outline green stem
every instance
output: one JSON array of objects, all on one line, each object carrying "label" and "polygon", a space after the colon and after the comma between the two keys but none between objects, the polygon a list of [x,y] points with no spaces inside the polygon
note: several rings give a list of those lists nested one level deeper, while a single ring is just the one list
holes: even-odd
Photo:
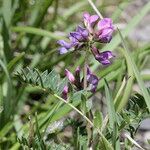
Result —
[{"label": "green stem", "polygon": [[92,7],[98,15],[100,18],[101,19],[103,19],[103,17],[99,11],[96,7],[92,0],[88,0],[88,1]]},{"label": "green stem", "polygon": [[[84,78],[84,90],[86,90],[87,86],[87,63],[88,55],[88,51],[85,51],[85,55],[84,66],[84,70],[83,68],[84,72],[83,71]],[[88,135],[88,146],[91,147],[92,135],[92,128],[91,128],[89,123],[87,123],[86,127]],[[90,113],[88,111],[87,115],[89,119],[90,117]]]},{"label": "green stem", "polygon": [[85,56],[84,65],[84,91],[87,87],[87,59],[86,61],[87,57],[87,52],[85,52]]},{"label": "green stem", "polygon": [[54,94],[55,97],[62,101],[73,109],[81,115],[92,127],[94,126],[92,122],[89,120],[91,119],[89,119],[79,110],[70,103],[57,95],[58,94]]}]

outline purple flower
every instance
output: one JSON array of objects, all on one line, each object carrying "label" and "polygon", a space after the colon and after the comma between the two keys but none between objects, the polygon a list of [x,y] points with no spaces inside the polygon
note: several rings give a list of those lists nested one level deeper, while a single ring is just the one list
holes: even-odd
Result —
[{"label": "purple flower", "polygon": [[95,34],[95,38],[97,42],[98,41],[102,43],[109,43],[110,42],[112,38],[112,34],[114,30],[114,28],[112,20],[109,18],[105,18],[101,20],[98,22],[98,30]]},{"label": "purple flower", "polygon": [[[83,26],[78,26],[74,32],[70,32],[69,37],[69,42],[63,41],[65,40],[60,40],[57,42],[60,46],[59,50],[60,54],[64,54],[70,51],[71,50],[80,50],[89,46],[90,46],[91,48],[95,41],[96,42],[107,43],[111,41],[114,28],[112,20],[109,18],[100,19],[98,15],[91,15],[87,12],[83,14],[84,23],[86,28],[81,27]],[[113,57],[112,53],[110,51],[106,51],[101,53],[95,48],[93,48],[92,51],[96,60],[97,60],[104,65],[110,64],[110,60],[109,59]],[[96,26],[98,27],[95,27]]]},{"label": "purple flower", "polygon": [[[76,89],[78,90],[82,90],[83,88],[83,79],[84,78],[80,79],[80,67],[77,67],[76,72],[75,70],[75,75],[74,75],[69,71],[66,69],[67,72],[66,75],[70,82],[75,85]],[[91,92],[95,92],[96,89],[99,81],[98,77],[91,72],[88,66],[87,67],[87,84]]]},{"label": "purple flower", "polygon": [[100,62],[100,63],[104,65],[108,65],[111,64],[110,60],[113,56],[114,58],[114,56],[111,51],[105,51],[100,53],[98,49],[95,47],[93,47],[92,50],[92,52],[96,60]]},{"label": "purple flower", "polygon": [[90,91],[94,93],[95,92],[99,81],[98,77],[91,72],[88,66],[87,67],[87,81],[90,86]]},{"label": "purple flower", "polygon": [[86,11],[83,15],[84,23],[86,27],[90,33],[93,33],[93,29],[95,25],[99,18],[99,16],[97,15],[93,15],[89,16],[91,15],[87,12]]},{"label": "purple flower", "polygon": [[63,40],[60,40],[56,42],[61,46],[59,49],[60,54],[64,54],[68,52],[68,50],[72,47],[71,43],[69,43]]},{"label": "purple flower", "polygon": [[71,46],[74,47],[78,46],[79,45],[79,41],[77,39],[70,35],[69,37],[70,43],[71,41]]},{"label": "purple flower", "polygon": [[78,26],[76,30],[76,32],[80,33],[85,41],[86,39],[87,41],[89,34],[88,30],[80,26]]},{"label": "purple flower", "polygon": [[78,26],[75,32],[71,32],[69,35],[69,40],[71,41],[67,42],[63,40],[59,40],[57,43],[61,46],[59,49],[60,54],[64,54],[68,52],[70,52],[68,51],[72,48],[77,49],[83,48],[81,47],[84,46],[84,41],[85,43],[88,39],[89,34],[88,30],[80,26]]},{"label": "purple flower", "polygon": [[76,78],[75,84],[78,89],[81,89],[81,85],[80,82],[81,84],[80,77],[80,72],[81,70],[79,66],[78,66],[75,71],[75,80]]},{"label": "purple flower", "polygon": [[66,100],[67,100],[68,92],[68,86],[65,86],[62,93],[62,98]]},{"label": "purple flower", "polygon": [[82,42],[87,41],[89,33],[88,32],[86,29],[80,26],[78,26],[75,32],[71,32],[70,35],[70,36],[74,38],[80,42]]},{"label": "purple flower", "polygon": [[65,74],[71,83],[74,83],[75,81],[75,77],[74,76],[69,70],[65,69]]},{"label": "purple flower", "polygon": [[77,32],[72,32],[71,31],[70,36],[76,39],[81,42],[82,41],[84,40],[81,34]]}]

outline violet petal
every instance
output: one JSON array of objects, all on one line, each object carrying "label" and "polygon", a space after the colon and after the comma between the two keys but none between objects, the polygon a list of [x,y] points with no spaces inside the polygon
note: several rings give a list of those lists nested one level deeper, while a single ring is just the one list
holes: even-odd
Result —
[{"label": "violet petal", "polygon": [[68,87],[69,86],[65,86],[62,93],[62,98],[66,100],[67,100],[68,90],[69,92]]},{"label": "violet petal", "polygon": [[96,55],[95,59],[96,57],[96,61],[97,60],[104,65],[107,65],[111,63],[109,59],[112,59],[110,58],[114,57],[111,51],[104,51],[106,52],[102,52],[98,55]]},{"label": "violet petal", "polygon": [[105,18],[101,20],[98,22],[98,29],[101,30],[106,29],[112,27],[113,27],[112,20],[109,18]]},{"label": "violet petal", "polygon": [[98,77],[91,72],[88,66],[87,67],[87,81],[89,85],[90,83],[91,90],[90,88],[91,92],[95,92],[96,89],[99,81]]},{"label": "violet petal", "polygon": [[61,47],[58,49],[60,54],[64,54],[68,52],[68,51],[65,47]]},{"label": "violet petal", "polygon": [[69,70],[65,69],[65,74],[71,83],[74,83],[75,81],[75,77],[74,76]]},{"label": "violet petal", "polygon": [[84,20],[86,20],[86,21],[90,19],[90,14],[87,12],[86,11],[83,15]]},{"label": "violet petal", "polygon": [[98,22],[98,30],[95,34],[95,40],[100,42],[103,43],[107,43],[111,41],[113,32],[114,31],[114,27],[112,23],[112,20],[109,18],[105,18],[101,20]]},{"label": "violet petal", "polygon": [[74,47],[78,45],[79,43],[79,41],[75,38],[71,36],[69,36],[69,38],[71,42],[72,47]]},{"label": "violet petal", "polygon": [[56,42],[63,47],[67,48],[65,49],[70,49],[71,48],[71,44],[63,40],[60,40]]},{"label": "violet petal", "polygon": [[83,39],[82,35],[78,32],[71,32],[70,35],[79,41],[82,41]]},{"label": "violet petal", "polygon": [[100,18],[99,17],[98,15],[94,15],[90,16],[90,17],[89,21],[91,26],[93,27],[94,26],[96,21]]}]

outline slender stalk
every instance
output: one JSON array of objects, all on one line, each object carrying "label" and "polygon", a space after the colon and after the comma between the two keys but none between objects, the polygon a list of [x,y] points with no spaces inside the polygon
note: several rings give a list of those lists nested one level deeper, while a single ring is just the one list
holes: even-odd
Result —
[{"label": "slender stalk", "polygon": [[68,105],[82,116],[93,128],[94,125],[84,114],[70,103],[57,95],[58,94],[54,94],[54,96]]},{"label": "slender stalk", "polygon": [[[86,90],[87,86],[87,63],[88,55],[88,51],[85,51],[85,55],[84,66],[83,70],[85,71],[83,73],[84,77],[84,90]],[[91,128],[89,123],[87,123],[86,127],[88,135],[88,146],[91,147],[92,135],[92,131],[93,125],[92,127],[92,128]],[[90,113],[88,111],[87,115],[89,119],[90,117]]]},{"label": "slender stalk", "polygon": [[[84,84],[83,87],[84,85],[84,90],[86,90],[87,86],[87,51],[85,51],[85,55],[84,64],[83,72],[84,80]],[[91,144],[90,145],[91,142],[91,136],[92,134],[90,124],[91,123],[87,122],[86,126],[88,137],[88,145],[90,148]],[[87,115],[88,119],[89,118],[89,114],[88,112]],[[85,113],[86,115],[86,112]],[[89,119],[89,120],[90,120],[91,119]],[[92,126],[93,128],[93,125]]]},{"label": "slender stalk", "polygon": [[87,87],[87,52],[85,52],[85,56],[84,65],[84,75],[83,73],[84,77],[84,91]]},{"label": "slender stalk", "polygon": [[101,19],[103,19],[103,17],[99,11],[96,7],[92,0],[88,0],[88,1],[92,7],[98,15],[100,18]]}]

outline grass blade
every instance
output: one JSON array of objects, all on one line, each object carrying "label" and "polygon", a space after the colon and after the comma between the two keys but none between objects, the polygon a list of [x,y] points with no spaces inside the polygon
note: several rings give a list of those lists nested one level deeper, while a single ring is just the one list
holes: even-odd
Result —
[{"label": "grass blade", "polygon": [[64,37],[63,35],[63,37],[59,36],[55,33],[50,32],[42,29],[34,28],[36,27],[23,26],[19,26],[17,27],[13,27],[11,28],[13,32],[23,32],[37,35],[42,36],[48,37],[56,40],[61,39],[65,38]]},{"label": "grass blade", "polygon": [[131,56],[133,55],[131,55],[129,50],[126,45],[123,37],[120,31],[119,32],[119,28],[118,30],[119,34],[122,41],[122,45],[123,45],[125,51],[124,55],[125,53],[125,57],[126,59],[129,63],[130,64],[135,76],[135,78],[136,78],[142,93],[146,103],[149,110],[150,112],[150,102],[149,100],[150,96],[146,88],[142,79],[140,75],[140,73],[135,63],[133,58]]},{"label": "grass blade", "polygon": [[125,137],[129,140],[137,147],[142,150],[146,150],[144,149],[133,139],[129,136],[130,135],[125,134]]},{"label": "grass blade", "polygon": [[38,0],[36,3],[36,4],[31,14],[31,18],[30,16],[28,23],[29,21],[29,24],[36,27],[39,26],[44,18],[45,13],[46,15],[47,10],[52,4],[53,0],[43,0],[45,1],[41,0]]},{"label": "grass blade", "polygon": [[4,58],[6,62],[9,62],[11,59],[13,55],[11,50],[10,43],[10,38],[9,29],[6,23],[4,18],[1,20],[3,20],[2,29],[2,34],[4,47],[3,50],[4,54]]},{"label": "grass blade", "polygon": [[120,145],[120,144],[117,136],[118,132],[117,124],[116,115],[114,104],[111,93],[110,92],[108,84],[106,80],[107,79],[104,79],[105,85],[105,91],[107,106],[108,110],[108,114],[110,127],[112,131],[112,136],[113,134],[112,139],[112,141],[114,149],[118,150],[116,149],[121,146]]},{"label": "grass blade", "polygon": [[16,57],[11,60],[7,66],[8,70],[14,69],[12,68],[15,67],[16,64],[24,57],[25,53],[26,52],[21,52],[23,53],[18,54]]},{"label": "grass blade", "polygon": [[105,78],[104,80],[105,84],[104,82],[105,86],[105,92],[107,104],[109,119],[111,129],[113,129],[115,122],[115,120],[116,116],[113,102],[112,97],[110,93],[108,84]]}]

